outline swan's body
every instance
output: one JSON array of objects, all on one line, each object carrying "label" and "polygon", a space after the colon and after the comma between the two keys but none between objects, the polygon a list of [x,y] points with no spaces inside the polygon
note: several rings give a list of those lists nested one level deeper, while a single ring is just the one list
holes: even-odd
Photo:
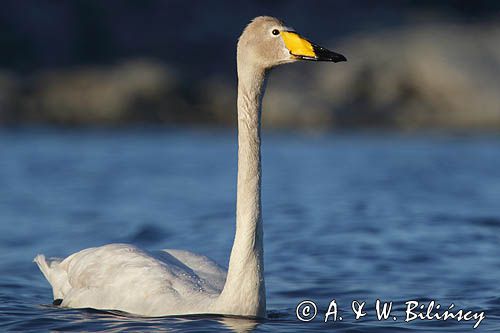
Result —
[{"label": "swan's body", "polygon": [[117,309],[131,313],[152,316],[198,313],[207,312],[223,289],[227,271],[208,258],[185,251],[167,250],[151,253],[126,244],[111,244],[100,247],[85,249],[62,260],[47,261],[43,256],[37,256],[35,260],[53,288],[54,299],[62,299],[62,306],[78,308]]},{"label": "swan's body", "polygon": [[300,60],[346,61],[344,57],[313,44],[304,39],[272,17],[258,17],[249,24],[239,39],[237,51],[238,73],[238,177],[236,234],[227,271],[206,257],[181,250],[164,250],[155,254],[141,250],[131,245],[115,244],[83,250],[62,260],[58,259],[46,260],[43,255],[37,255],[35,261],[52,287],[54,300],[62,300],[61,305],[66,307],[117,310],[145,316],[156,316],[203,313],[212,313],[259,317],[266,317],[266,311],[263,256],[263,236],[261,210],[261,165],[260,146],[261,104],[265,86],[265,78],[269,69],[277,65]]}]

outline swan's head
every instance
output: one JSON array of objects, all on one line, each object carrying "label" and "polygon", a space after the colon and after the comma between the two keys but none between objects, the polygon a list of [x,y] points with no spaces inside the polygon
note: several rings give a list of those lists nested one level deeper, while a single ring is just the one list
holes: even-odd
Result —
[{"label": "swan's head", "polygon": [[246,65],[252,65],[267,69],[281,64],[288,63],[300,60],[323,61],[328,61],[335,62],[346,61],[346,58],[342,55],[328,50],[311,42],[298,34],[292,28],[288,27],[281,21],[273,17],[265,16],[261,16],[254,19],[245,29],[239,39],[237,51],[238,63],[242,62]]}]

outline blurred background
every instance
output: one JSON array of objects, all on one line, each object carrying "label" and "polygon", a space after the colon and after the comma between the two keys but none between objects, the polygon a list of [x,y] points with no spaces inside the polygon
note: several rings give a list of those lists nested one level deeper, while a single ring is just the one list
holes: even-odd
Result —
[{"label": "blurred background", "polygon": [[251,18],[260,15],[278,16],[299,32],[317,43],[346,55],[349,62],[334,65],[303,63],[276,69],[271,77],[264,107],[264,127],[318,131],[336,128],[390,128],[406,130],[443,128],[462,131],[499,131],[500,124],[500,2],[484,0],[414,1],[410,0],[307,1],[182,1],[178,0],[110,1],[27,1],[5,0],[0,13],[0,125],[7,126],[46,124],[65,126],[120,126],[152,123],[169,124],[177,123],[234,126],[236,85],[235,48],[238,36]]}]

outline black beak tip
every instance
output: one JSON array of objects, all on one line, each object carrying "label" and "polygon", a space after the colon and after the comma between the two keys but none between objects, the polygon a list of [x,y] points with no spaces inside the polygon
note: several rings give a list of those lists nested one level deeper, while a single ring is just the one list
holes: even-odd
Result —
[{"label": "black beak tip", "polygon": [[346,62],[347,60],[347,58],[343,55],[339,54],[335,54],[332,58],[332,61],[336,63],[339,62]]},{"label": "black beak tip", "polygon": [[347,61],[346,57],[343,55],[326,49],[317,45],[313,44],[313,49],[316,55],[316,60],[321,61],[331,61],[335,63],[340,62]]}]

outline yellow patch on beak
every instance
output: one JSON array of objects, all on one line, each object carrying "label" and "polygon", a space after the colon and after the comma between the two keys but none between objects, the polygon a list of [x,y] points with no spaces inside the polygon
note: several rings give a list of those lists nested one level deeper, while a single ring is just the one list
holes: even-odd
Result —
[{"label": "yellow patch on beak", "polygon": [[305,57],[316,58],[316,55],[314,51],[313,46],[310,42],[298,35],[297,33],[288,31],[281,31],[281,36],[284,42],[286,47],[292,55],[300,57]]}]

